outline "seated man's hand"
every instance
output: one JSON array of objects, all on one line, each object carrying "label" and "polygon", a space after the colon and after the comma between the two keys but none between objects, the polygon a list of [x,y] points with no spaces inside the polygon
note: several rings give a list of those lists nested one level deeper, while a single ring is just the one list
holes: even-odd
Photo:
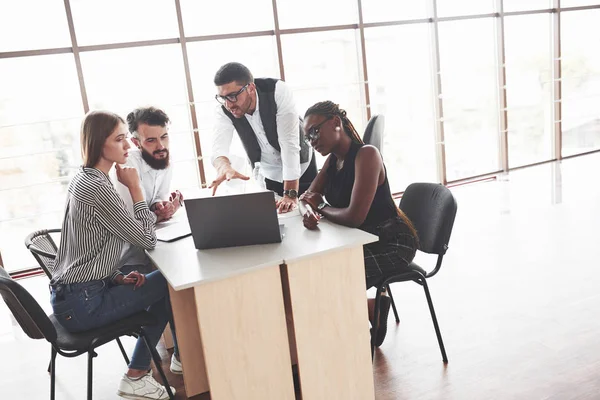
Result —
[{"label": "seated man's hand", "polygon": [[230,165],[219,170],[218,174],[214,181],[210,184],[209,188],[213,188],[213,197],[216,193],[217,187],[224,181],[229,181],[232,179],[236,179],[249,180],[250,178],[240,173],[234,169]]},{"label": "seated man's hand", "polygon": [[163,201],[153,204],[153,211],[157,216],[157,222],[165,221],[171,218],[176,210],[175,211],[175,207],[171,201]]},{"label": "seated man's hand", "polygon": [[183,196],[179,190],[175,190],[177,191],[172,192],[169,198],[169,201],[173,204],[174,208],[174,214],[178,209],[183,206]]},{"label": "seated man's hand", "polygon": [[295,198],[291,198],[287,196],[284,196],[277,201],[276,204],[278,211],[278,213],[286,213],[292,211],[297,203],[297,199]]}]

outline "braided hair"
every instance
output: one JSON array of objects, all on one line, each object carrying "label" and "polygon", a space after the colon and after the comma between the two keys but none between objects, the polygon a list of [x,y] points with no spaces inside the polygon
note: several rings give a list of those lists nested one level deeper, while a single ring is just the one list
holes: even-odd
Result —
[{"label": "braided hair", "polygon": [[[353,142],[360,144],[364,144],[363,140],[361,139],[351,121],[348,119],[346,111],[340,108],[338,104],[336,104],[331,101],[324,101],[315,104],[309,108],[305,113],[304,118],[310,115],[321,115],[327,117],[334,117],[336,116],[340,118],[342,122],[344,132],[348,135]],[[419,247],[419,242],[417,233],[415,227],[402,210],[400,210],[396,205],[396,210],[397,214],[409,228],[415,239],[417,247]],[[335,167],[335,163],[329,166],[331,171]]]},{"label": "braided hair", "polygon": [[353,142],[360,144],[364,144],[364,143],[351,122],[348,118],[345,110],[339,108],[339,105],[334,103],[331,101],[324,101],[315,104],[306,111],[305,118],[309,115],[320,115],[328,117],[333,117],[337,116],[341,119],[344,131],[350,137]]}]

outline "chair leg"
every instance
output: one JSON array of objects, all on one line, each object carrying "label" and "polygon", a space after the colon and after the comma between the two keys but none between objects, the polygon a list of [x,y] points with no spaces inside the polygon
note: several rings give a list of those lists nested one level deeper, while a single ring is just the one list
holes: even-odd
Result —
[{"label": "chair leg", "polygon": [[443,360],[444,363],[448,363],[448,361],[440,330],[439,327],[435,312],[430,294],[427,283],[425,278],[421,279],[426,296],[431,315],[439,345]]},{"label": "chair leg", "polygon": [[371,351],[372,359],[373,361],[376,341],[379,326],[378,322],[381,296],[383,290],[383,286],[378,286],[375,299],[375,303],[373,312],[373,316],[371,336]]},{"label": "chair leg", "polygon": [[92,384],[93,386],[93,358],[97,356],[97,354],[94,350],[90,350],[88,353],[88,372],[87,393],[87,398],[88,400],[92,400],[93,394],[92,396],[93,389]]},{"label": "chair leg", "polygon": [[130,361],[126,352],[120,340],[120,338],[116,338],[116,341],[124,358],[127,365],[129,365]]},{"label": "chair leg", "polygon": [[391,300],[392,309],[396,320],[396,324],[400,322],[399,317],[395,303],[392,293],[391,288],[388,284],[387,287],[387,292]]},{"label": "chair leg", "polygon": [[51,400],[55,400],[55,364],[57,352],[53,346],[51,348],[51,358],[49,367],[49,371],[51,375],[51,390],[50,397],[51,395]]},{"label": "chair leg", "polygon": [[162,361],[156,349],[151,346],[148,341],[145,334],[142,332],[141,334],[147,347],[151,353],[154,363],[157,369],[165,387],[170,400],[174,400],[174,395],[171,390],[169,383],[164,372],[162,368]]}]

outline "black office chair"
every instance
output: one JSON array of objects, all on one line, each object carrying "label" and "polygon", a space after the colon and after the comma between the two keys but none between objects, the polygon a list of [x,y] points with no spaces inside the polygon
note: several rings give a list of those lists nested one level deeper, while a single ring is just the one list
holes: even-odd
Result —
[{"label": "black office chair", "polygon": [[385,126],[385,117],[382,115],[373,115],[369,121],[363,135],[363,142],[377,147],[380,152],[382,152],[383,142],[383,134]]},{"label": "black office chair", "polygon": [[[52,234],[59,234],[61,229],[46,229],[33,232],[26,237],[25,241],[25,245],[30,251],[40,266],[45,272],[49,279],[52,279],[52,273],[57,251],[57,247],[52,237]],[[126,363],[129,364],[129,359],[120,339],[117,336],[116,341],[124,358]],[[50,373],[51,366],[49,366],[48,370]]]},{"label": "black office chair", "polygon": [[41,230],[33,232],[26,237],[25,241],[25,245],[30,251],[40,266],[51,280],[52,278],[52,270],[57,251],[57,247],[53,239],[51,234],[57,234],[62,231],[59,229],[51,229],[47,230]]},{"label": "black office chair", "polygon": [[57,354],[67,357],[75,357],[85,353],[88,353],[88,368],[87,399],[92,400],[92,372],[93,358],[97,356],[95,349],[121,336],[126,336],[142,337],[151,352],[153,360],[165,386],[170,399],[175,399],[161,365],[161,360],[155,348],[149,345],[142,326],[156,324],[154,316],[145,311],[140,312],[118,321],[108,326],[79,333],[71,333],[64,329],[53,315],[47,316],[35,299],[1,267],[0,269],[0,294],[25,333],[32,339],[46,339],[51,345],[51,400],[55,400],[55,362]]},{"label": "black office chair", "polygon": [[[431,315],[443,360],[446,364],[448,360],[427,283],[426,279],[435,275],[441,268],[443,257],[447,250],[457,210],[457,203],[449,189],[440,184],[428,183],[413,183],[405,190],[400,203],[400,208],[411,221],[416,229],[419,239],[419,250],[429,254],[438,254],[436,267],[429,273],[414,262],[409,265],[410,270],[401,274],[388,276],[377,287],[374,315],[374,321],[378,321],[381,295],[383,289],[387,288],[391,298],[393,310],[396,318],[396,322],[400,322],[389,285],[395,282],[413,281],[423,286]],[[371,351],[373,356],[377,335],[378,324],[372,335],[371,342]]]}]

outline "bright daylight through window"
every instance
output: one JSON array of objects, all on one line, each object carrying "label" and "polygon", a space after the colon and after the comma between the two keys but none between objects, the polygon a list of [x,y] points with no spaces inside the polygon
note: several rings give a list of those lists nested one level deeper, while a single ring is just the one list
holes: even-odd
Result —
[{"label": "bright daylight through window", "polygon": [[[561,9],[553,10],[556,2],[549,0],[336,0],[326,1],[256,0],[246,13],[231,13],[227,21],[220,17],[227,10],[240,8],[246,1],[206,2],[191,0],[108,0],[100,2],[81,0],[26,0],[0,3],[0,176],[0,249],[6,267],[13,271],[37,266],[22,242],[31,231],[60,227],[68,182],[80,166],[79,125],[88,109],[106,109],[124,116],[136,106],[155,105],[165,109],[171,120],[171,155],[175,172],[172,184],[179,189],[196,188],[211,182],[215,175],[211,160],[216,90],[212,80],[217,69],[226,62],[237,61],[247,65],[256,77],[284,78],[294,93],[299,115],[317,101],[330,100],[341,105],[361,135],[371,116],[384,115],[385,126],[382,151],[393,192],[401,192],[414,181],[452,182],[600,149],[600,54],[595,50],[600,31],[600,0],[560,0]],[[231,159],[237,169],[250,173],[241,143],[235,136]],[[143,19],[146,24],[132,24],[133,19]],[[325,160],[319,155],[317,159],[319,167]],[[317,5],[321,11],[315,14],[312,5]]]}]

